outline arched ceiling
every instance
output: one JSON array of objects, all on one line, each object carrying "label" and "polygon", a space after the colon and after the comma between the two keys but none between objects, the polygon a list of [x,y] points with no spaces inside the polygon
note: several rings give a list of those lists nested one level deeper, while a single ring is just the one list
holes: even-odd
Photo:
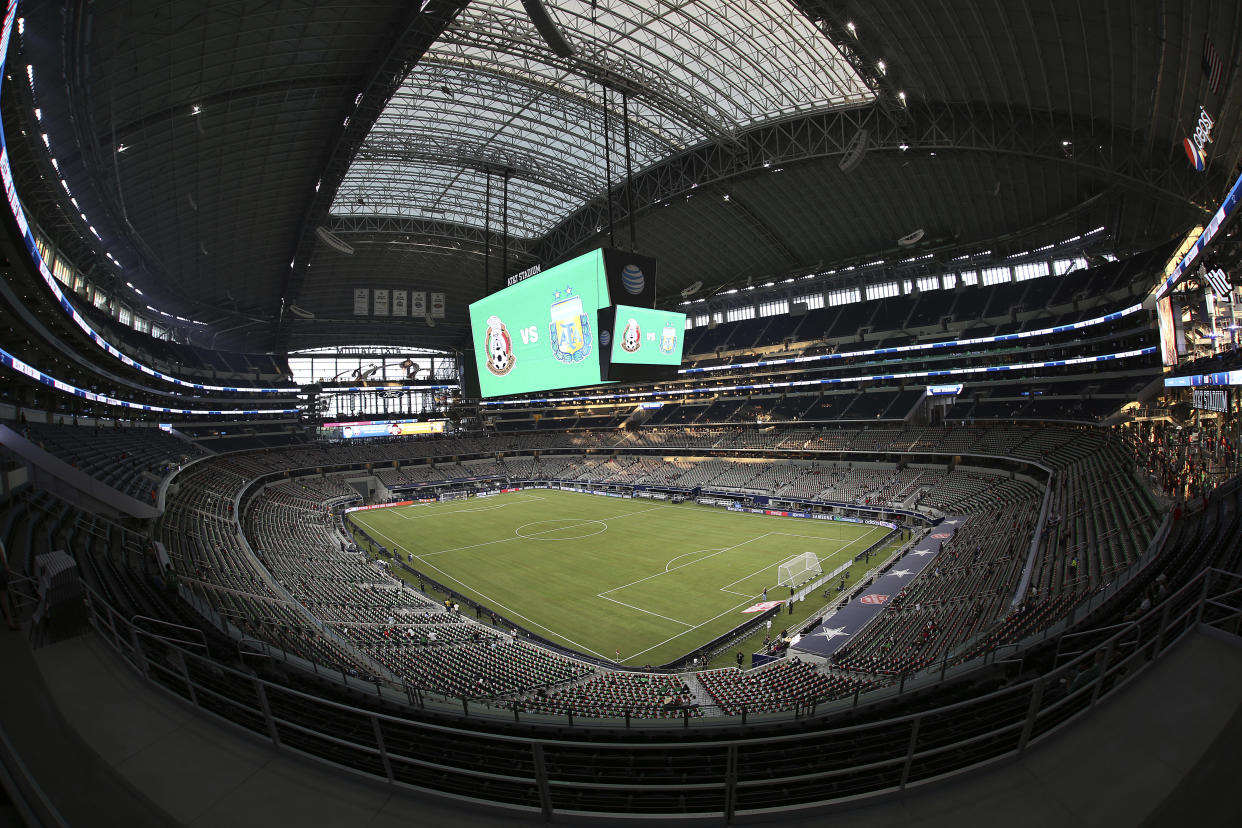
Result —
[{"label": "arched ceiling", "polygon": [[[324,3],[277,0],[173,6],[142,0],[102,2],[31,3],[9,66],[33,65],[34,89],[9,79],[4,98],[6,132],[24,129],[34,148],[15,154],[19,189],[39,219],[68,232],[75,228],[38,161],[41,131],[99,241],[123,266],[117,275],[177,312],[232,329],[232,341],[256,349],[373,341],[452,346],[465,334],[465,305],[502,285],[503,275],[591,248],[612,239],[659,259],[663,296],[697,280],[712,286],[812,270],[893,251],[897,239],[919,228],[933,254],[975,245],[1034,247],[1103,225],[1118,248],[1146,247],[1177,234],[1219,199],[1242,149],[1236,71],[1242,5],[1222,0],[1109,2],[1105,0],[549,0],[544,4],[574,52],[563,58],[547,47],[517,0]],[[441,322],[353,317],[352,287],[443,291],[449,312]],[[1216,119],[1208,170],[1194,173],[1180,148],[1204,105]],[[1200,64],[1206,40],[1224,57],[1224,80],[1214,92]],[[848,173],[839,164],[859,136],[867,152]],[[626,114],[633,179],[624,187]],[[325,244],[320,227],[345,244]]]}]

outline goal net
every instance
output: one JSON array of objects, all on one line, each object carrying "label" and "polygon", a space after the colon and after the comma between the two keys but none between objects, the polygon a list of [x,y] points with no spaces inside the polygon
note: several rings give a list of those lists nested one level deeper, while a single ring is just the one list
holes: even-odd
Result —
[{"label": "goal net", "polygon": [[813,552],[806,552],[779,564],[778,569],[778,585],[794,587],[823,573],[818,558]]},{"label": "goal net", "polygon": [[446,492],[440,494],[439,499],[442,502],[456,500],[463,500],[467,498],[467,491],[458,491],[456,492]]}]

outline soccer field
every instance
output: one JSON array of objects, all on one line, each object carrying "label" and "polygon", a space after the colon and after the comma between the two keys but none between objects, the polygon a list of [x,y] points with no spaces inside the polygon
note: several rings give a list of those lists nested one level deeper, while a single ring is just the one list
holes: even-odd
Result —
[{"label": "soccer field", "polygon": [[391,550],[414,554],[414,568],[548,638],[585,653],[633,664],[661,664],[691,651],[746,620],[743,610],[760,601],[765,586],[771,600],[783,600],[790,593],[777,585],[779,564],[798,554],[813,552],[828,573],[883,537],[887,530],[867,525],[739,513],[690,503],[675,505],[662,501],[614,498],[552,490],[529,490],[483,498],[355,512],[352,519]]}]

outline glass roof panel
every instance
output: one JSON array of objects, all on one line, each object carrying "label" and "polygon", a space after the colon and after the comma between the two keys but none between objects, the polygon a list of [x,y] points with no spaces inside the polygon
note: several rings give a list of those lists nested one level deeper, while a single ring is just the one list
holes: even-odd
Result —
[{"label": "glass roof panel", "polygon": [[606,189],[603,83],[611,88],[608,109],[613,185],[624,179],[624,152],[621,91],[627,96],[633,166],[638,171],[705,141],[730,141],[739,131],[764,121],[827,108],[861,105],[874,96],[838,52],[793,6],[775,0],[554,0],[544,3],[575,50],[567,59],[553,54],[530,22],[519,0],[474,0],[419,62],[374,125],[337,193],[332,213],[412,216],[480,226],[485,222],[486,171],[493,173],[493,227],[498,228],[501,176],[508,170],[510,234],[535,239]]}]

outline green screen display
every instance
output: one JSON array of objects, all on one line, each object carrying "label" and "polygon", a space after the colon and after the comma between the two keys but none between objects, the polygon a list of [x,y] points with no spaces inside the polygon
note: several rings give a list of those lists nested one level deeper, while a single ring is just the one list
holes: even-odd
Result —
[{"label": "green screen display", "polygon": [[597,311],[610,303],[602,250],[596,250],[531,277],[468,306],[481,397],[491,397],[596,384],[601,378],[598,348]]},{"label": "green screen display", "polygon": [[615,329],[611,344],[611,359],[614,364],[637,364],[675,366],[681,365],[686,319],[686,314],[669,311],[616,305]]}]

